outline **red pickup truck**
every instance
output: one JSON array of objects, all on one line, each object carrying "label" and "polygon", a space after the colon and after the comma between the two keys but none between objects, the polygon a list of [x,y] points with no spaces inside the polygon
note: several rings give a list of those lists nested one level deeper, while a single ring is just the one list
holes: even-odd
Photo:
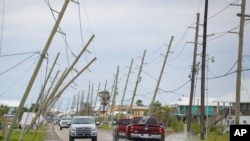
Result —
[{"label": "red pickup truck", "polygon": [[144,116],[142,117],[134,117],[131,122],[131,124],[127,125],[126,130],[126,139],[129,140],[135,140],[133,141],[140,140],[152,140],[165,141],[165,130],[164,126],[160,125],[157,120],[156,118],[148,116]]},{"label": "red pickup truck", "polygon": [[122,119],[117,120],[116,124],[113,128],[113,141],[119,141],[119,138],[125,138],[126,136],[126,126],[130,124],[131,123],[131,119],[122,118]]}]

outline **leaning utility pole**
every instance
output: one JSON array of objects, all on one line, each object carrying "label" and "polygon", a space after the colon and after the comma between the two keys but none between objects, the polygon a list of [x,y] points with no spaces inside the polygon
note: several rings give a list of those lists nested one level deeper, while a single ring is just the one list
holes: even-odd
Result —
[{"label": "leaning utility pole", "polygon": [[113,122],[114,116],[115,101],[117,93],[117,87],[118,81],[119,71],[119,67],[118,65],[115,79],[115,83],[113,93],[112,103],[110,117],[111,115],[111,124]]},{"label": "leaning utility pole", "polygon": [[124,90],[123,91],[123,95],[121,101],[121,105],[120,103],[119,109],[118,120],[120,117],[121,111],[123,104],[124,99],[127,87],[128,82],[130,75],[133,63],[133,59],[132,58],[129,70],[126,81]]},{"label": "leaning utility pole", "polygon": [[136,81],[136,84],[134,89],[132,98],[131,103],[129,108],[129,112],[132,112],[132,107],[134,100],[134,96],[135,98],[137,88],[139,83],[141,79],[140,76],[142,69],[143,63],[144,65],[144,60],[146,52],[146,50],[144,50],[143,56],[140,67]]},{"label": "leaning utility pole", "polygon": [[155,98],[157,94],[159,87],[163,72],[164,72],[165,66],[168,56],[168,55],[170,51],[171,46],[173,38],[173,36],[172,36],[169,44],[168,47],[165,57],[162,68],[160,73],[159,78],[157,82],[157,83],[154,93],[153,98],[151,102],[149,111],[148,115],[152,116],[153,109],[154,105],[153,107],[155,99]]},{"label": "leaning utility pole", "polygon": [[95,108],[96,107],[97,99],[100,88],[101,83],[99,82],[98,88],[95,100],[94,107]]},{"label": "leaning utility pole", "polygon": [[45,55],[46,55],[51,43],[59,25],[61,21],[65,11],[68,5],[69,1],[70,0],[65,0],[65,1],[62,8],[60,13],[59,14],[55,24],[48,39],[42,52],[36,67],[31,78],[23,96],[21,100],[17,110],[14,117],[11,125],[6,134],[4,141],[9,141],[13,130],[15,125],[16,125],[17,120],[22,110],[28,96],[31,89],[33,85],[37,75],[43,62]]},{"label": "leaning utility pole", "polygon": [[192,116],[192,105],[193,101],[194,87],[195,82],[196,68],[196,57],[197,51],[198,41],[199,25],[199,21],[200,15],[198,12],[197,15],[196,27],[195,38],[194,45],[193,60],[192,68],[191,83],[190,96],[189,103],[187,123],[187,134],[189,137],[190,133],[191,126]]},{"label": "leaning utility pole", "polygon": [[245,7],[246,1],[244,0],[242,0],[241,9],[241,13],[236,15],[240,15],[240,23],[239,36],[239,40],[238,57],[237,70],[236,87],[236,93],[235,110],[235,123],[236,125],[239,124],[240,108],[240,102],[241,86],[241,76],[242,64],[242,60],[243,44],[244,27],[244,23]]},{"label": "leaning utility pole", "polygon": [[91,93],[90,100],[90,116],[92,116],[93,108],[93,95],[94,91],[93,93],[94,89],[94,83],[92,83]]},{"label": "leaning utility pole", "polygon": [[[59,90],[59,93],[58,91],[59,87],[61,84],[63,80],[64,80],[68,73],[67,74],[66,69],[64,72],[53,90],[50,95],[44,103],[42,103],[41,107],[40,107],[35,116],[32,120],[30,125],[28,127],[27,131],[33,126],[36,120],[41,113],[41,109],[42,110],[48,105],[51,103],[52,103],[57,100],[68,87],[70,85],[86,70],[87,70],[90,65],[97,59],[95,58],[94,58],[83,68],[72,78],[70,80],[64,87]],[[71,67],[68,69],[71,70],[73,69],[70,69]]]},{"label": "leaning utility pole", "polygon": [[50,71],[47,77],[46,78],[45,83],[44,83],[39,95],[35,104],[34,109],[33,107],[32,112],[35,112],[35,108],[36,110],[37,108],[39,102],[39,100],[41,104],[45,98],[44,95],[44,91],[47,83],[49,79],[54,68],[60,54],[61,53],[58,53],[55,59],[51,69],[50,70]]},{"label": "leaning utility pole", "polygon": [[201,106],[200,123],[200,140],[204,140],[204,131],[205,133],[204,125],[205,121],[204,123],[204,106],[205,90],[205,77],[206,61],[206,51],[207,35],[207,22],[208,4],[208,0],[205,0],[205,7],[204,16],[203,33],[203,42],[202,46],[203,44],[202,55],[201,74]]},{"label": "leaning utility pole", "polygon": [[86,104],[87,108],[86,111],[87,109],[87,114],[89,117],[89,102],[90,104],[89,100],[90,90],[91,85],[90,87],[91,82],[89,80],[89,84],[87,98],[87,106]]}]

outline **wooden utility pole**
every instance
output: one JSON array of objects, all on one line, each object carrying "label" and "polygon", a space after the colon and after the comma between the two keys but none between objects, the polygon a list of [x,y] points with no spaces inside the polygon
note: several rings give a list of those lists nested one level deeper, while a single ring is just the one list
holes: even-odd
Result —
[{"label": "wooden utility pole", "polygon": [[52,41],[59,25],[65,12],[69,2],[69,0],[65,0],[65,1],[62,8],[60,13],[59,14],[55,24],[47,41],[40,57],[36,67],[31,78],[23,96],[21,100],[17,110],[14,117],[11,125],[6,134],[4,141],[9,141],[11,135],[15,125],[16,125],[17,120],[22,110],[31,89],[33,85],[37,75],[43,62],[44,58],[45,54],[46,55]]},{"label": "wooden utility pole", "polygon": [[170,42],[168,46],[168,48],[166,52],[165,58],[163,64],[159,77],[157,83],[154,93],[153,98],[151,102],[149,111],[148,115],[152,116],[153,114],[153,110],[155,98],[157,94],[161,80],[163,72],[164,72],[165,66],[168,56],[168,54],[169,54],[172,42],[172,41],[174,37],[172,35]]},{"label": "wooden utility pole", "polygon": [[129,80],[130,75],[133,63],[133,59],[132,58],[129,70],[126,81],[124,90],[123,91],[123,95],[121,100],[121,104],[120,104],[119,109],[118,120],[120,118],[121,110],[122,106],[123,108],[123,103],[126,91],[128,82]]},{"label": "wooden utility pole", "polygon": [[94,91],[93,93],[94,89],[94,83],[92,83],[91,93],[90,100],[90,116],[92,116],[93,106],[93,95]]},{"label": "wooden utility pole", "polygon": [[196,67],[196,57],[197,51],[198,41],[199,25],[199,21],[200,15],[198,12],[197,14],[196,28],[195,37],[194,45],[193,60],[192,68],[191,83],[190,95],[189,102],[188,114],[187,121],[187,134],[189,137],[190,133],[191,126],[192,116],[192,107],[193,101],[194,87],[195,83]]},{"label": "wooden utility pole", "polygon": [[[110,117],[112,114],[113,106],[112,103],[113,105],[114,96],[112,95],[115,95],[116,90],[113,89],[115,89],[116,81],[116,77],[117,73],[116,73],[113,83],[111,93],[110,98],[108,102],[108,109],[110,109]],[[111,120],[111,118],[107,119],[110,120]]]},{"label": "wooden utility pole", "polygon": [[44,91],[47,83],[50,77],[56,63],[60,54],[61,53],[58,53],[55,59],[51,69],[50,70],[50,71],[47,77],[46,78],[45,83],[44,83],[39,95],[36,102],[34,107],[32,111],[33,112],[35,112],[36,107],[37,108],[39,102],[39,100],[41,104],[43,99],[44,100],[45,99],[44,95]]},{"label": "wooden utility pole", "polygon": [[77,109],[76,107],[77,111],[77,116],[81,115],[79,114],[80,112],[80,108],[79,110],[81,100],[80,102],[80,92],[79,90],[77,97],[77,105],[76,103]]},{"label": "wooden utility pole", "polygon": [[[87,70],[90,65],[97,59],[95,58],[93,58],[87,65],[76,74],[76,76],[75,76],[67,83],[66,84],[63,88],[58,91],[60,92],[57,92],[58,89],[63,80],[64,79],[60,78],[58,83],[53,90],[48,98],[41,106],[36,114],[37,115],[33,118],[31,123],[27,130],[28,131],[34,124],[36,120],[39,116],[40,115],[42,110],[46,108],[46,106],[55,101],[58,100],[58,99],[62,94],[68,87],[70,85],[86,70]],[[65,71],[62,75],[62,77],[65,76],[66,72]]]},{"label": "wooden utility pole", "polygon": [[204,16],[203,33],[203,45],[202,56],[201,73],[201,106],[200,123],[200,140],[204,140],[204,134],[205,130],[204,125],[205,127],[204,116],[204,103],[205,99],[204,101],[205,95],[205,77],[206,61],[206,52],[207,36],[207,23],[208,7],[208,0],[205,0],[205,7]]},{"label": "wooden utility pole", "polygon": [[80,115],[83,116],[85,112],[84,108],[85,110],[84,99],[85,91],[82,90],[81,95],[81,109],[80,107],[81,110]]},{"label": "wooden utility pole", "polygon": [[134,89],[132,98],[131,103],[129,109],[129,111],[127,111],[132,113],[132,108],[134,100],[134,96],[135,97],[138,85],[141,80],[141,77],[140,76],[144,62],[145,54],[146,54],[146,50],[144,50],[143,56],[140,67],[136,81],[136,84]]},{"label": "wooden utility pole", "polygon": [[100,89],[100,87],[101,83],[99,82],[98,88],[95,100],[94,107],[95,109],[96,105],[98,96]]},{"label": "wooden utility pole", "polygon": [[240,99],[241,95],[240,97],[241,91],[241,77],[242,65],[242,61],[243,45],[244,28],[244,23],[245,7],[246,1],[244,0],[242,0],[241,9],[240,20],[239,38],[238,57],[237,70],[236,87],[236,93],[235,110],[235,123],[236,125],[239,124],[240,110]]},{"label": "wooden utility pole", "polygon": [[89,115],[89,102],[90,104],[89,100],[90,90],[91,85],[90,87],[91,82],[89,80],[89,84],[87,98],[87,110],[86,108],[87,112],[88,117]]},{"label": "wooden utility pole", "polygon": [[74,110],[75,106],[75,105],[76,101],[75,103],[76,99],[76,97],[75,99],[76,95],[74,95],[73,100],[72,102],[70,111],[73,110]]},{"label": "wooden utility pole", "polygon": [[115,79],[115,83],[113,93],[112,103],[111,110],[111,114],[110,112],[111,118],[111,124],[113,122],[114,116],[115,101],[116,100],[117,90],[118,79],[119,73],[119,67],[118,65]]}]

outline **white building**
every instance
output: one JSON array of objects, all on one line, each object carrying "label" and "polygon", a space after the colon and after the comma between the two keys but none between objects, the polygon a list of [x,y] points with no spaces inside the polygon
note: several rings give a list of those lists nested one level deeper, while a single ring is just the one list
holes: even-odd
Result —
[{"label": "white building", "polygon": [[[250,95],[246,92],[248,91],[241,91],[240,100],[240,115],[239,120],[240,118],[239,124],[250,124]],[[235,118],[235,104],[236,94],[234,93],[230,93],[228,94],[223,96],[215,100],[215,102],[219,103],[219,104],[223,103],[223,105],[226,104],[230,105],[229,106],[229,114],[227,118],[227,121],[228,125],[233,124],[234,124]]]}]

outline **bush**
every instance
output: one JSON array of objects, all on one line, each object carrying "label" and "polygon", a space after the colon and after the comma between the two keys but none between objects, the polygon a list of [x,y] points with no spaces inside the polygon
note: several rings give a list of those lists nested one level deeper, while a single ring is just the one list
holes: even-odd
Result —
[{"label": "bush", "polygon": [[216,127],[216,131],[218,135],[222,135],[223,131],[225,130],[225,126],[222,124],[218,124]]},{"label": "bush", "polygon": [[193,125],[192,123],[191,131],[194,135],[195,133],[195,135],[200,133],[200,124],[196,123],[194,123]]},{"label": "bush", "polygon": [[180,132],[184,131],[184,123],[182,121],[172,120],[171,122],[171,126],[174,131],[176,132]]}]

